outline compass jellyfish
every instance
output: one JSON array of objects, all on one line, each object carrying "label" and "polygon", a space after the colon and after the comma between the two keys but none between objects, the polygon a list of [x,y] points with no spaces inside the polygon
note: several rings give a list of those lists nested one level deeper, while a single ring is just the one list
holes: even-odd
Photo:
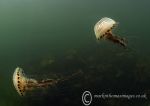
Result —
[{"label": "compass jellyfish", "polygon": [[13,77],[13,83],[15,88],[19,94],[21,96],[25,96],[25,95],[27,91],[31,91],[38,88],[48,88],[48,87],[56,85],[58,82],[64,81],[69,79],[78,73],[73,74],[70,76],[66,78],[59,80],[61,79],[46,79],[39,81],[35,80],[37,79],[28,78],[24,73],[23,69],[18,67],[17,67],[14,72]]},{"label": "compass jellyfish", "polygon": [[36,88],[45,88],[49,86],[54,85],[57,83],[57,80],[51,79],[47,79],[39,81],[35,80],[36,79],[29,78],[25,75],[23,69],[18,67],[17,67],[14,72],[13,77],[13,82],[15,89],[16,89],[20,96],[24,96],[27,91],[30,91]]},{"label": "compass jellyfish", "polygon": [[105,17],[103,18],[96,23],[94,27],[94,30],[96,37],[97,40],[104,39],[105,39],[120,45],[124,47],[128,46],[127,45],[124,38],[122,38],[113,34],[112,29],[119,24],[114,20],[110,18]]}]

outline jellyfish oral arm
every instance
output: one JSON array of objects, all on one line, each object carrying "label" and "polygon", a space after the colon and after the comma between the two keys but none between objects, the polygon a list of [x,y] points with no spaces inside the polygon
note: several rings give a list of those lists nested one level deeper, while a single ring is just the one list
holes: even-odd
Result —
[{"label": "jellyfish oral arm", "polygon": [[57,84],[58,81],[53,79],[44,79],[46,80],[37,81],[35,85],[34,83],[34,88],[46,88],[50,86],[55,86],[53,85]]},{"label": "jellyfish oral arm", "polygon": [[126,45],[128,44],[126,44],[124,39],[117,36],[115,36],[111,33],[107,33],[106,39],[107,39],[117,44],[119,44],[124,47],[128,46]]},{"label": "jellyfish oral arm", "polygon": [[57,80],[51,79],[49,79],[38,81],[34,79],[27,79],[27,83],[25,89],[26,87],[26,91],[30,91],[38,88],[48,88],[50,86],[55,86],[53,85],[57,84]]}]

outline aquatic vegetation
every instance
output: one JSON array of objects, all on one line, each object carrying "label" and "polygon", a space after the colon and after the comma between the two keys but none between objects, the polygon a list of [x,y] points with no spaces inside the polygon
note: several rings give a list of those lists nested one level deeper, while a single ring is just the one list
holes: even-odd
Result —
[{"label": "aquatic vegetation", "polygon": [[139,61],[138,59],[135,65],[135,69],[136,68],[134,71],[135,80],[138,82],[145,83],[147,82],[148,84],[150,80],[149,81],[150,77],[150,73],[149,69],[150,71],[149,65],[150,67],[150,61],[148,59],[144,59],[143,61],[143,59],[139,59]]},{"label": "aquatic vegetation", "polygon": [[51,79],[47,79],[39,81],[36,80],[31,78],[26,77],[26,75],[24,73],[22,68],[17,67],[14,72],[13,77],[13,82],[14,86],[19,94],[20,96],[24,96],[25,95],[27,91],[31,91],[36,88],[48,88],[46,87],[51,86],[55,85],[58,81],[58,80]]},{"label": "aquatic vegetation", "polygon": [[120,45],[124,47],[128,46],[127,45],[125,42],[125,39],[115,35],[112,33],[112,29],[117,25],[117,22],[110,18],[105,17],[103,18],[95,24],[94,28],[95,36],[96,34],[96,39],[100,40],[101,39],[106,39]]}]

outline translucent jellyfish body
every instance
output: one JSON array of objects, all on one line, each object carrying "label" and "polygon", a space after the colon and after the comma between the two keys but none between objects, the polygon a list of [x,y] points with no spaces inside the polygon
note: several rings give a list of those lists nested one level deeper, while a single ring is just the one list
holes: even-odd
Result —
[{"label": "translucent jellyfish body", "polygon": [[103,18],[96,23],[94,27],[94,31],[97,39],[100,40],[101,39],[105,39],[111,41],[124,47],[126,47],[125,39],[122,38],[118,36],[116,36],[112,33],[112,29],[117,25],[117,22],[110,18],[105,17]]},{"label": "translucent jellyfish body", "polygon": [[26,77],[26,75],[24,73],[22,68],[17,67],[14,72],[13,77],[13,83],[15,88],[19,94],[20,96],[24,96],[28,90],[29,91],[30,91],[36,88],[45,88],[51,85],[55,85],[57,82],[57,80],[51,79],[47,79],[40,81],[38,81],[34,79]]},{"label": "translucent jellyfish body", "polygon": [[17,67],[14,72],[13,75],[13,83],[15,88],[19,94],[21,96],[25,96],[25,94],[29,91],[31,91],[38,88],[46,88],[54,86],[59,83],[62,82],[63,82],[70,79],[71,78],[72,78],[78,74],[82,73],[81,72],[80,70],[76,73],[72,74],[72,75],[62,79],[46,79],[38,81],[36,79],[28,78],[24,73],[22,68]]}]

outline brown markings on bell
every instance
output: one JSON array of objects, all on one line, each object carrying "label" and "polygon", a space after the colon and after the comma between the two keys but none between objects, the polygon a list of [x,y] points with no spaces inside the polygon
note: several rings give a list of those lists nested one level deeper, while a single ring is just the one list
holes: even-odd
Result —
[{"label": "brown markings on bell", "polygon": [[111,30],[107,30],[108,34],[110,31]]},{"label": "brown markings on bell", "polygon": [[19,76],[19,72],[17,72],[18,77]]}]

